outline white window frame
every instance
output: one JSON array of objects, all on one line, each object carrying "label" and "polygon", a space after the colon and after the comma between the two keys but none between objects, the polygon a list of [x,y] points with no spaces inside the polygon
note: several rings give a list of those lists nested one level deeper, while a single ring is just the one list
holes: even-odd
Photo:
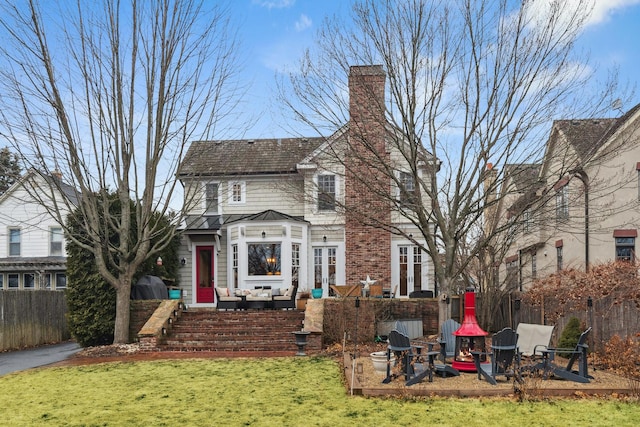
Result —
[{"label": "white window frame", "polygon": [[[8,231],[8,253],[9,257],[21,257],[21,229],[17,227],[10,227]],[[17,236],[17,241],[13,241],[15,236]],[[12,249],[17,247],[17,253]]]},{"label": "white window frame", "polygon": [[[205,213],[210,214],[218,214],[220,211],[221,200],[220,193],[220,182],[206,182],[204,185],[204,209]],[[211,208],[212,203],[210,203],[209,192],[209,186],[212,186],[215,185],[217,189],[217,192],[215,202],[215,210]]]},{"label": "white window frame", "polygon": [[[35,273],[24,273],[23,276],[23,288],[26,289],[33,290],[31,289],[36,289],[36,277]],[[31,280],[27,280],[30,276]]]},{"label": "white window frame", "polygon": [[[20,287],[20,277],[19,273],[8,273],[7,276],[7,288],[10,289],[19,289]],[[15,286],[11,286],[11,279],[15,279]]]},{"label": "white window frame", "polygon": [[246,182],[242,181],[233,181],[228,183],[228,200],[230,205],[240,205],[246,203]]},{"label": "white window frame", "polygon": [[[330,213],[336,211],[339,190],[339,180],[337,175],[332,173],[321,173],[315,176],[316,190],[316,211],[322,213],[326,212]],[[325,192],[320,190],[320,181],[321,177],[333,177],[333,208],[325,209],[321,209],[320,195]]]},{"label": "white window frame", "polygon": [[291,245],[291,265],[292,283],[298,284],[300,279],[299,274],[300,276],[300,270],[301,264],[300,260],[301,252],[301,244],[297,242],[293,242]]},{"label": "white window frame", "polygon": [[398,182],[397,189],[397,199],[402,206],[410,206],[415,203],[416,183],[416,179],[411,172],[401,171],[397,171],[396,174]]},{"label": "white window frame", "polygon": [[[63,256],[64,240],[64,235],[62,227],[50,227],[49,232],[50,230],[49,237],[50,235],[49,248],[49,256]],[[53,247],[59,243],[59,249]],[[59,240],[55,239],[59,236]]]},{"label": "white window frame", "polygon": [[231,245],[232,263],[232,280],[233,288],[237,288],[239,286],[240,278],[239,273],[240,275],[239,264],[239,247],[237,243]]},{"label": "white window frame", "polygon": [[[56,273],[55,274],[55,289],[66,289],[67,285],[67,280],[66,273],[60,272]],[[64,286],[59,282],[65,281],[64,282]],[[64,278],[64,281],[59,279]]]}]

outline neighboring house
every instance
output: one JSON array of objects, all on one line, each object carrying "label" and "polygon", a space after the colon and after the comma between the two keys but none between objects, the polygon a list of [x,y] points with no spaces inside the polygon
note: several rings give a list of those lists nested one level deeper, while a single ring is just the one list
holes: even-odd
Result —
[{"label": "neighboring house", "polygon": [[[350,95],[350,121],[328,138],[292,138],[193,142],[181,165],[178,176],[185,188],[185,205],[190,213],[185,225],[181,252],[182,264],[180,283],[187,302],[206,305],[214,303],[213,286],[234,289],[252,289],[257,286],[288,287],[295,283],[300,290],[322,289],[324,296],[331,295],[331,285],[358,284],[368,276],[384,286],[397,289],[396,296],[407,296],[412,290],[435,290],[430,259],[410,240],[377,227],[363,225],[348,209],[348,202],[374,208],[377,202],[371,198],[371,192],[356,183],[345,170],[345,140],[355,137],[352,129],[366,127],[369,140],[375,144],[384,162],[397,168],[398,175],[408,169],[387,139],[390,131],[384,124],[384,112],[378,102],[371,102],[362,93],[371,87],[383,101],[385,76],[381,66],[351,67],[349,79]],[[388,201],[379,217],[386,225],[392,225],[419,236],[409,221],[392,212]],[[387,175],[388,188],[401,198],[411,194],[413,186],[408,181],[402,192]],[[374,179],[379,172],[371,168],[361,173]]]},{"label": "neighboring house", "polygon": [[[48,181],[54,179],[60,180],[62,177],[45,177],[33,170],[29,170],[0,197],[0,289],[5,290],[32,289],[66,289],[66,255],[63,228],[32,195],[34,190],[51,191]],[[69,200],[75,200],[73,188],[60,182],[61,193],[56,192],[56,197],[65,197]],[[64,207],[64,203],[58,205]]]},{"label": "neighboring house", "polygon": [[504,187],[509,195],[504,200],[498,213],[499,221],[503,223],[515,218],[513,240],[501,264],[500,275],[514,289],[524,290],[536,279],[567,268],[585,269],[592,265],[618,260],[634,261],[636,256],[636,242],[640,223],[640,104],[621,117],[613,119],[559,120],[554,122],[541,164],[510,166],[517,170],[526,169],[530,173],[519,173],[519,184],[506,179]]}]

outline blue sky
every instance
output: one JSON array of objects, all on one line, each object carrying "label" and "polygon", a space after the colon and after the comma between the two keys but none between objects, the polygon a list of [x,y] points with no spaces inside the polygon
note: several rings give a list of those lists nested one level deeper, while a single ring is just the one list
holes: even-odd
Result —
[{"label": "blue sky", "polygon": [[[238,34],[242,44],[245,68],[242,77],[250,87],[245,101],[255,112],[254,126],[243,136],[249,138],[281,137],[292,136],[280,126],[283,120],[274,106],[274,81],[276,73],[290,68],[296,64],[306,48],[311,47],[316,32],[325,17],[336,14],[345,16],[349,13],[351,1],[339,0],[232,0],[231,5],[233,19],[239,23]],[[580,47],[589,51],[592,64],[597,64],[602,78],[606,77],[606,70],[616,64],[620,70],[621,80],[637,84],[640,67],[640,49],[638,24],[640,20],[640,0],[596,0],[595,6],[590,23],[585,29],[580,40]],[[623,109],[629,109],[633,105],[624,105]],[[633,102],[640,101],[637,95]]]}]

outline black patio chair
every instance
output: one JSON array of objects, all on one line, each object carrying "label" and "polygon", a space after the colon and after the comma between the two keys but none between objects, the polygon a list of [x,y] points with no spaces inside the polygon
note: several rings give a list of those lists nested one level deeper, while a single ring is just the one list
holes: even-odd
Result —
[{"label": "black patio chair", "polygon": [[492,340],[489,354],[491,359],[491,364],[480,364],[480,352],[473,352],[475,364],[478,374],[478,378],[484,377],[490,384],[497,385],[496,376],[503,375],[508,379],[514,377],[519,380],[518,374],[519,364],[517,345],[518,334],[511,328],[505,328],[492,336]]},{"label": "black patio chair", "polygon": [[[588,351],[587,338],[592,329],[591,327],[582,332],[574,349],[548,348],[540,351],[544,360],[537,365],[543,372],[543,378],[546,379],[552,374],[561,378],[580,383],[589,383],[592,378],[588,373],[587,359]],[[569,358],[567,364],[564,368],[554,363],[555,355],[564,355]],[[573,365],[578,361],[578,371],[573,370]]]},{"label": "black patio chair", "polygon": [[[425,353],[418,353],[411,343],[411,341],[406,333],[395,329],[389,332],[389,342],[387,350],[387,377],[382,381],[385,385],[390,382],[399,375],[404,375],[407,387],[421,382],[424,378],[428,377],[429,382],[433,382],[433,373],[435,370],[434,360],[439,353],[438,351],[428,351]],[[392,374],[391,369],[392,363],[400,368],[400,374]],[[391,359],[393,354],[394,360]]]}]

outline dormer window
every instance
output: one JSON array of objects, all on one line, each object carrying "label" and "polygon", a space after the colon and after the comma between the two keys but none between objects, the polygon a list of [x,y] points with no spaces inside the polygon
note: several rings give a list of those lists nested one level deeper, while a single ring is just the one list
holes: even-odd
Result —
[{"label": "dormer window", "polygon": [[318,194],[318,211],[335,211],[336,205],[336,184],[335,175],[326,174],[322,174],[317,176]]}]

